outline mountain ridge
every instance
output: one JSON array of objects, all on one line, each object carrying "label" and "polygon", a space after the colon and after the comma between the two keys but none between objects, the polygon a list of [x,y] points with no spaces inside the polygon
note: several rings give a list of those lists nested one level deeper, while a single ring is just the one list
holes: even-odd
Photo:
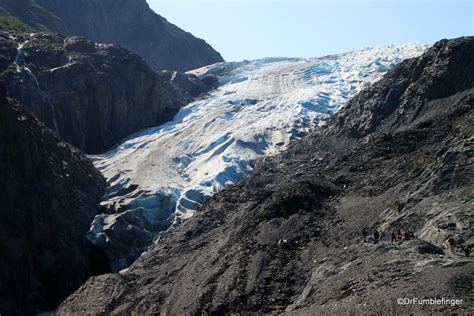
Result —
[{"label": "mountain ridge", "polygon": [[83,0],[77,1],[65,0],[0,0],[0,6],[34,29],[65,34],[72,36],[84,36],[95,42],[118,44],[135,52],[144,58],[153,70],[172,70],[185,71],[224,60],[219,53],[203,40],[195,37],[190,33],[182,30],[153,11],[145,0]]},{"label": "mountain ridge", "polygon": [[203,40],[196,38],[190,33],[182,30],[153,11],[145,0],[112,0],[83,0],[79,3],[75,1],[70,1],[70,5],[65,5],[63,0],[35,0],[40,4],[61,18],[66,25],[65,34],[84,36],[95,42],[108,42],[121,45],[134,51],[143,57],[155,71],[165,69],[183,71],[218,62],[223,61],[222,56]]}]

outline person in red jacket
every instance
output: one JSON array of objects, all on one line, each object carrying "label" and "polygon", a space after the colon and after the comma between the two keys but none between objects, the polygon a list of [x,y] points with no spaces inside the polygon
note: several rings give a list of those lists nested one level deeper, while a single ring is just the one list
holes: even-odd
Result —
[{"label": "person in red jacket", "polygon": [[454,254],[454,247],[455,241],[452,235],[449,235],[447,240],[446,241],[447,246],[451,254]]},{"label": "person in red jacket", "polygon": [[466,257],[469,257],[470,255],[470,250],[471,252],[470,246],[466,244],[463,248],[463,252],[464,251]]}]

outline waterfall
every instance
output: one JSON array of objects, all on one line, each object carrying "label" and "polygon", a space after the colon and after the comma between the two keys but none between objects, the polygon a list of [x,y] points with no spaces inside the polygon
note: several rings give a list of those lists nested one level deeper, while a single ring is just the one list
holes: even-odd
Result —
[{"label": "waterfall", "polygon": [[26,65],[26,61],[25,60],[26,54],[22,48],[30,41],[27,40],[20,44],[17,49],[17,53],[14,62],[16,69],[17,73],[19,73],[26,79],[33,81],[35,85],[43,100],[49,105],[52,115],[54,129],[58,134],[58,126],[56,118],[56,110],[53,103],[48,95],[41,87],[38,79]]}]

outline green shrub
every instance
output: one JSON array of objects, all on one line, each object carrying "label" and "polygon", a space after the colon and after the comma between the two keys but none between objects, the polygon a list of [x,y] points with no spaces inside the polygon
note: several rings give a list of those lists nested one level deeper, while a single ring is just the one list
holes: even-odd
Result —
[{"label": "green shrub", "polygon": [[30,32],[34,32],[34,29],[30,27],[16,18],[10,15],[5,11],[0,8],[0,29],[4,31],[13,31]]}]

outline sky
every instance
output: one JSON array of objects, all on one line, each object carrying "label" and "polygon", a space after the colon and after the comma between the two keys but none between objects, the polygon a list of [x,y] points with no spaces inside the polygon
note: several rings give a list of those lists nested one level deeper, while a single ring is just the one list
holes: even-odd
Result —
[{"label": "sky", "polygon": [[151,8],[174,24],[211,44],[228,61],[250,60],[267,57],[315,57],[339,53],[372,46],[412,42],[433,42],[443,38],[450,38],[474,34],[474,0],[282,0],[147,0]]}]

